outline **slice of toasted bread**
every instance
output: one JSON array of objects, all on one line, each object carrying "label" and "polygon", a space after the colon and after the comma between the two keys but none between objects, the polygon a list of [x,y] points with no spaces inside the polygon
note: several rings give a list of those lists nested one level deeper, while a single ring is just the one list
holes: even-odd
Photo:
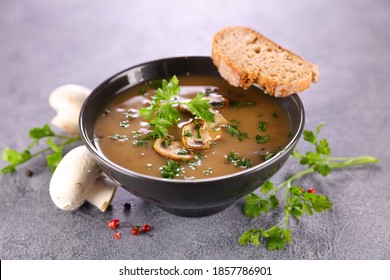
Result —
[{"label": "slice of toasted bread", "polygon": [[318,67],[305,60],[299,56],[273,42],[259,33],[249,28],[237,26],[239,27],[227,27],[216,34],[213,39],[212,46],[212,58],[222,77],[228,81],[231,85],[239,87],[247,88],[254,83],[258,84],[266,93],[279,97],[286,96],[295,93],[301,92],[310,87],[310,82],[318,82]]}]

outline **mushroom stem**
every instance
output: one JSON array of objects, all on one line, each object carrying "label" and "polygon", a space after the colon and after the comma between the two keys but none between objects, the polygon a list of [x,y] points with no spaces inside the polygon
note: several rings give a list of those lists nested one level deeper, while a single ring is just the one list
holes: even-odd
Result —
[{"label": "mushroom stem", "polygon": [[93,156],[85,146],[79,146],[68,152],[61,161],[57,167],[51,178],[49,191],[52,199],[56,206],[64,210],[74,210],[79,207],[87,200],[97,207],[102,211],[105,211],[110,203],[115,193],[116,188],[115,183],[104,178],[102,175],[101,169]]},{"label": "mushroom stem", "polygon": [[113,182],[103,177],[99,177],[95,182],[95,186],[94,187],[88,194],[85,200],[97,207],[100,211],[104,212],[111,203],[112,200],[115,194],[117,187],[117,185]]}]

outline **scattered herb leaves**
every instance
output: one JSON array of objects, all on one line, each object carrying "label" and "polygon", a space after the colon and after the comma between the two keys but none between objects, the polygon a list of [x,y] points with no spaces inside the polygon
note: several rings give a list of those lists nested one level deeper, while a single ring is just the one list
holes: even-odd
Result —
[{"label": "scattered herb leaves", "polygon": [[246,169],[252,167],[253,164],[251,160],[240,157],[238,154],[233,151],[232,151],[226,156],[227,162],[232,163],[234,163],[236,167],[240,167]]},{"label": "scattered herb leaves", "polygon": [[267,123],[263,121],[259,121],[258,125],[258,129],[261,131],[266,131],[267,127]]},{"label": "scattered herb leaves", "polygon": [[269,135],[265,135],[261,136],[262,135],[256,135],[256,141],[258,144],[265,143],[269,141]]},{"label": "scattered herb leaves", "polygon": [[125,141],[129,140],[129,137],[127,135],[115,134],[110,136],[109,137],[109,138],[114,140],[122,142]]},{"label": "scattered herb leaves", "polygon": [[256,104],[256,103],[252,101],[248,101],[241,103],[238,101],[233,100],[231,101],[230,102],[230,106],[235,108],[239,108],[246,107],[255,106]]},{"label": "scattered herb leaves", "polygon": [[231,134],[232,136],[237,137],[239,141],[243,141],[245,139],[249,139],[248,134],[239,130],[237,125],[235,124],[231,124],[226,127],[227,132]]},{"label": "scattered herb leaves", "polygon": [[238,241],[240,245],[252,244],[259,247],[261,240],[265,240],[268,250],[283,250],[287,244],[291,244],[292,233],[289,220],[291,216],[297,219],[301,219],[305,214],[311,215],[332,209],[332,204],[328,197],[313,191],[311,187],[306,192],[302,188],[293,184],[294,181],[308,174],[315,173],[325,176],[335,169],[377,163],[380,161],[372,156],[363,156],[351,158],[347,157],[330,157],[330,148],[327,139],[319,139],[319,134],[321,129],[324,124],[320,123],[316,128],[315,132],[307,130],[304,131],[304,140],[312,144],[314,147],[313,151],[309,151],[304,154],[300,153],[297,149],[292,153],[292,157],[300,160],[300,164],[307,168],[291,176],[279,185],[275,186],[272,182],[268,181],[258,188],[262,194],[258,195],[254,193],[249,194],[245,199],[245,203],[243,207],[243,211],[246,216],[255,218],[276,208],[280,204],[276,194],[284,187],[284,216],[280,221],[266,229],[260,227],[256,229],[251,228],[242,234]]},{"label": "scattered herb leaves", "polygon": [[[47,163],[53,173],[62,158],[63,152],[64,147],[80,140],[80,136],[66,136],[57,134],[53,132],[49,125],[45,124],[44,126],[40,128],[38,127],[34,128],[29,131],[29,137],[33,140],[31,144],[27,146],[27,148],[20,152],[16,150],[7,148],[3,149],[2,154],[2,160],[7,162],[10,164],[1,170],[1,173],[13,173],[16,171],[16,167],[43,153],[51,151],[46,157]],[[32,150],[38,144],[41,139],[46,139],[47,147],[37,151],[38,152],[33,153]],[[59,141],[57,145],[54,140],[55,139]]]},{"label": "scattered herb leaves", "polygon": [[162,166],[160,169],[162,178],[166,178],[173,179],[182,174],[182,168],[181,164],[171,159],[168,159],[167,164]]}]

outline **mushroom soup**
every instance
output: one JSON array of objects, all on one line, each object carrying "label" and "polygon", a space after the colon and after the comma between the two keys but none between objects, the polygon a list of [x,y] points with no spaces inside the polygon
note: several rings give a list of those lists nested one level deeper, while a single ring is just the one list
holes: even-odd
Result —
[{"label": "mushroom soup", "polygon": [[[97,120],[95,127],[95,137],[96,145],[109,160],[123,167],[136,172],[157,177],[185,179],[195,179],[215,177],[238,172],[264,162],[286,146],[290,139],[290,126],[288,117],[283,108],[274,101],[274,97],[266,95],[258,88],[252,87],[247,90],[230,86],[226,81],[219,77],[201,76],[179,76],[180,88],[171,85],[172,80],[163,87],[160,80],[148,82],[132,88],[114,98],[106,107]],[[161,99],[177,90],[176,95],[169,95],[169,102]],[[176,116],[177,123],[171,117]],[[170,122],[174,125],[166,126]],[[199,118],[203,114],[205,118]]]}]

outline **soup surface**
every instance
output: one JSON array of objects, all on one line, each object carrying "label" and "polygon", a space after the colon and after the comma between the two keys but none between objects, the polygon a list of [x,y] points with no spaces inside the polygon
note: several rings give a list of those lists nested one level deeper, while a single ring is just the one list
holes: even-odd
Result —
[{"label": "soup surface", "polygon": [[[212,105],[211,109],[216,119],[222,116],[223,122],[214,126],[207,124],[202,128],[206,127],[209,139],[208,148],[194,149],[182,144],[182,140],[192,138],[196,143],[202,136],[200,130],[201,125],[192,114],[185,109],[179,113],[179,122],[169,129],[169,141],[162,142],[161,147],[168,147],[174,142],[180,147],[176,149],[177,154],[182,154],[183,159],[170,159],[156,151],[155,138],[149,137],[153,128],[145,118],[140,115],[140,109],[149,106],[152,98],[156,92],[156,85],[160,85],[162,81],[154,81],[136,86],[121,94],[111,101],[100,115],[95,126],[95,141],[97,146],[106,157],[113,162],[123,167],[136,172],[158,177],[185,179],[190,180],[220,176],[237,172],[256,165],[270,158],[286,146],[290,139],[290,126],[286,112],[275,102],[273,97],[264,94],[260,89],[252,87],[247,90],[230,86],[223,78],[204,76],[179,76],[180,88],[180,99],[189,100],[199,93],[204,93],[206,99],[211,100],[211,96],[217,96],[221,95],[225,98],[223,104]],[[194,124],[195,131],[186,128],[188,124]],[[178,112],[179,108],[175,106]]]}]

